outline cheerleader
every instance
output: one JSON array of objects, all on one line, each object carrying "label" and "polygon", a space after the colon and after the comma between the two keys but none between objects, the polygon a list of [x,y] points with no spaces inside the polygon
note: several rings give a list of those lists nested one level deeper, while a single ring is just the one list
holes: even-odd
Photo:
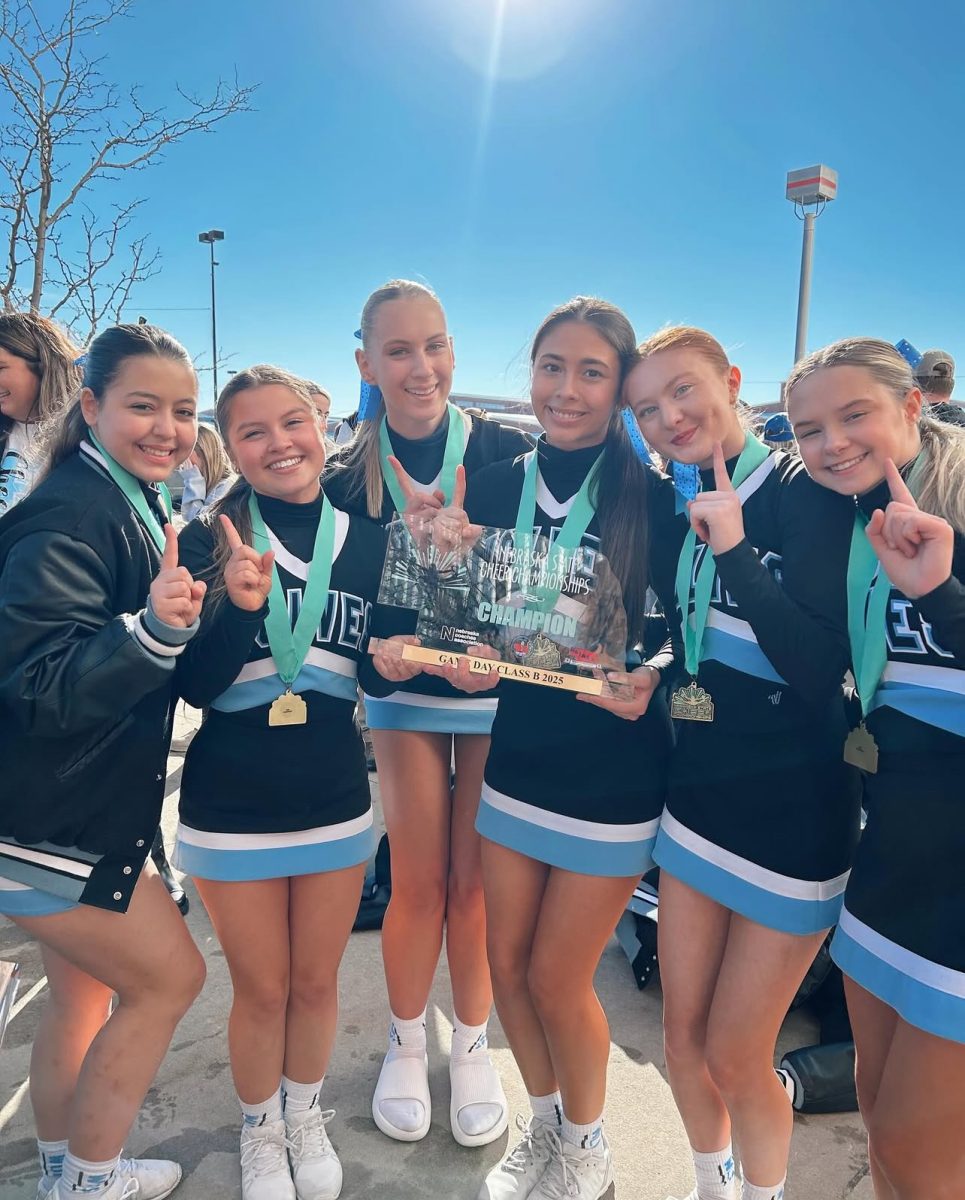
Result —
[{"label": "cheerleader", "polygon": [[338,967],[357,912],[366,862],[373,849],[373,818],[363,748],[354,720],[359,668],[377,678],[367,651],[369,618],[385,553],[385,533],[378,524],[335,509],[318,484],[325,460],[324,436],[306,383],[278,367],[256,366],[235,375],[219,396],[216,415],[240,478],[220,503],[182,532],[182,559],[210,585],[199,636],[179,665],[178,687],[187,702],[211,711],[187,750],[182,780],[175,864],[194,878],[226,957],[234,990],[228,1032],[231,1065],[243,1115],[240,1149],[243,1198],[253,1200],[333,1200],[341,1190],[342,1170],[325,1128],[335,1113],[321,1106],[323,1082],[336,1032]]},{"label": "cheerleader", "polygon": [[886,342],[850,338],[816,352],[795,366],[788,383],[788,408],[806,467],[817,483],[844,498],[856,497],[847,581],[852,660],[864,720],[850,736],[846,754],[864,768],[868,815],[830,953],[843,971],[856,1048],[858,1100],[869,1135],[871,1172],[878,1200],[934,1200],[965,1195],[965,923],[961,862],[965,844],[965,821],[960,803],[965,753],[965,430],[922,415],[922,396],[907,362]]},{"label": "cheerleader", "polygon": [[0,318],[0,515],[9,509],[29,491],[36,479],[42,455],[40,440],[42,431],[52,435],[80,380],[80,372],[75,362],[80,353],[61,328],[48,318],[32,313],[1,313]]},{"label": "cheerleader", "polygon": [[173,1162],[121,1159],[119,1153],[179,1021],[203,986],[204,964],[148,856],[161,814],[175,663],[195,632],[204,589],[178,561],[178,544],[161,481],[190,453],[196,434],[197,382],[190,358],[173,337],[151,326],[120,325],[101,333],[87,350],[81,390],[50,449],[48,473],[31,494],[0,520],[0,754],[5,769],[0,807],[0,911],[40,942],[49,995],[32,1050],[30,1084],[42,1173],[37,1197],[160,1200],[176,1188],[182,1169]]},{"label": "cheerleader", "polygon": [[[366,696],[365,707],[378,765],[382,804],[392,852],[392,895],[383,926],[382,947],[390,1010],[388,1049],[374,1094],[372,1110],[377,1127],[392,1138],[411,1142],[427,1135],[431,1119],[425,1028],[426,1005],[444,934],[453,993],[454,1027],[450,1063],[452,1136],[462,1145],[481,1146],[498,1138],[507,1125],[507,1102],[487,1049],[487,1024],[493,999],[485,948],[485,918],[475,820],[496,700],[464,696],[443,679],[413,673],[398,663],[398,690],[381,700]],[[337,505],[386,524],[408,501],[388,459],[397,458],[406,477],[436,508],[452,499],[458,465],[470,476],[484,465],[522,453],[531,443],[520,433],[464,413],[449,402],[454,364],[452,343],[438,298],[421,284],[397,279],[374,291],[363,306],[358,364],[363,380],[378,389],[378,402],[328,476],[325,487]]]},{"label": "cheerleader", "polygon": [[[523,1136],[506,1160],[491,1171],[479,1193],[480,1200],[556,1200],[559,1196],[599,1200],[613,1180],[611,1153],[602,1127],[610,1030],[592,983],[602,952],[640,877],[652,866],[651,852],[664,799],[671,733],[665,706],[655,694],[673,657],[668,651],[635,668],[632,699],[603,699],[522,683],[502,682],[477,823],[482,840],[489,951],[497,1008],[529,1095],[533,1116],[519,1123]],[[471,522],[545,536],[570,553],[581,545],[602,552],[621,585],[631,648],[642,636],[646,610],[648,521],[662,483],[636,456],[622,419],[621,385],[636,348],[632,327],[622,312],[601,299],[578,297],[550,312],[535,335],[531,354],[533,411],[545,431],[533,452],[478,473],[469,483],[465,512]],[[474,686],[464,664],[446,672],[468,689]],[[578,594],[564,585],[563,602],[579,605]],[[455,519],[440,513],[439,525]]]},{"label": "cheerleader", "polygon": [[688,516],[670,517],[655,528],[651,544],[653,577],[678,636],[678,661],[685,672],[670,702],[677,732],[667,802],[653,856],[661,868],[659,941],[668,1077],[692,1147],[697,1185],[688,1200],[734,1200],[739,1194],[731,1146],[732,1131],[741,1153],[743,1200],[773,1200],[783,1195],[792,1125],[792,1106],[772,1067],[776,1037],[791,1000],[840,909],[860,820],[857,774],[840,757],[846,730],[841,686],[848,659],[843,578],[852,521],[848,503],[813,484],[797,457],[769,450],[742,426],[738,404],[740,373],[711,335],[688,326],[664,329],[643,343],[624,390],[645,440],[669,461],[699,470]]}]

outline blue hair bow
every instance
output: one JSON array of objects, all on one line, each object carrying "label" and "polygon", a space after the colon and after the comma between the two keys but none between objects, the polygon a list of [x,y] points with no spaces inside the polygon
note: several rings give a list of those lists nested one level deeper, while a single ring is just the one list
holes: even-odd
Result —
[{"label": "blue hair bow", "polygon": [[[380,388],[376,385],[372,385],[363,379],[360,382],[360,397],[358,409],[358,422],[373,418],[382,402],[382,394]],[[354,335],[357,339],[362,340],[362,332],[359,328]]]}]

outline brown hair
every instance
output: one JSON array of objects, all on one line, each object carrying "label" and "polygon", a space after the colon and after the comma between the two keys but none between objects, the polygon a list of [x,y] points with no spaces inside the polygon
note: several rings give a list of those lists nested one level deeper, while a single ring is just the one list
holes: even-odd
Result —
[{"label": "brown hair", "polygon": [[719,342],[709,333],[697,327],[685,325],[677,325],[663,328],[646,339],[636,348],[636,361],[642,361],[660,352],[678,349],[692,349],[701,354],[723,373],[730,371],[731,364],[728,355]]},{"label": "brown hair", "polygon": [[[332,469],[349,471],[347,494],[351,498],[364,492],[366,497],[366,511],[371,518],[378,519],[382,510],[384,489],[379,436],[382,417],[385,413],[384,403],[380,400],[374,412],[368,412],[366,420],[359,422],[351,442],[334,457],[330,465]],[[361,313],[360,330],[363,349],[371,346],[377,312],[381,304],[400,299],[427,299],[436,303],[445,315],[437,295],[428,286],[412,280],[395,279],[387,282],[372,292],[366,300]]]},{"label": "brown hair", "polygon": [[199,423],[195,452],[200,460],[200,470],[205,482],[205,495],[209,494],[214,488],[232,473],[232,469],[223,440],[218,430],[205,423]]},{"label": "brown hair", "polygon": [[[50,319],[34,313],[0,313],[0,346],[13,356],[23,359],[32,373],[39,381],[38,397],[31,418],[40,426],[36,452],[42,454],[42,446],[51,439],[65,411],[78,390],[81,373],[76,361],[81,352],[63,329]],[[13,422],[12,418],[0,414],[0,448],[4,444]]]},{"label": "brown hair", "polygon": [[[217,517],[227,515],[246,545],[252,545],[252,528],[248,500],[253,488],[241,474],[224,496],[211,508],[209,523],[214,539],[214,552],[208,600],[212,608],[222,602],[226,594],[224,582],[224,569],[232,554],[223,525]],[[318,416],[307,381],[280,367],[268,364],[258,364],[236,373],[223,388],[216,403],[216,417],[224,443],[228,444],[228,429],[233,399],[242,392],[269,385],[279,385],[287,388],[304,403],[321,434]]]},{"label": "brown hair", "polygon": [[[961,533],[965,533],[965,428],[944,423],[923,415],[919,422],[922,449],[907,477],[908,487],[923,510],[942,517]],[[840,340],[812,353],[797,363],[790,373],[785,389],[788,405],[796,385],[820,370],[840,366],[853,366],[865,370],[880,384],[892,392],[897,402],[903,402],[917,385],[910,365],[891,343],[871,338],[849,338]]]},{"label": "brown hair", "polygon": [[530,361],[535,364],[541,342],[554,329],[567,322],[579,322],[592,326],[617,354],[620,374],[613,413],[607,430],[601,464],[592,498],[601,530],[601,549],[621,584],[631,643],[642,638],[646,609],[649,540],[647,471],[632,445],[623,420],[622,384],[635,360],[636,338],[631,322],[619,308],[597,297],[578,296],[554,309],[541,323],[533,339]]},{"label": "brown hair", "polygon": [[[170,334],[156,326],[129,324],[110,327],[93,340],[84,355],[81,388],[89,389],[100,405],[106,390],[117,376],[124,362],[133,357],[153,355],[181,363],[194,373],[193,364],[185,348]],[[74,453],[87,435],[87,428],[80,402],[79,389],[59,421],[50,423],[51,435],[45,438],[46,457],[45,476]]]}]

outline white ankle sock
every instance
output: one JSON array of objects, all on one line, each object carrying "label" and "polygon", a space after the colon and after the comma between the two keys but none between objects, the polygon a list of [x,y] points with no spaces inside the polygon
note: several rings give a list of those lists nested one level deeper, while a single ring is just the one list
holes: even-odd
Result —
[{"label": "white ankle sock", "polygon": [[[473,1054],[486,1056],[488,1049],[487,1021],[479,1025],[465,1025],[454,1015],[451,1054],[452,1059],[472,1059]],[[460,1109],[458,1117],[459,1125],[467,1135],[476,1136],[491,1130],[502,1117],[503,1109],[499,1103],[469,1103]]]},{"label": "white ankle sock", "polygon": [[[422,1059],[426,1051],[426,1009],[418,1017],[406,1020],[397,1017],[394,1013],[390,1013],[391,1019],[389,1030],[387,1060],[403,1055]],[[408,1132],[414,1132],[422,1127],[427,1114],[422,1102],[414,1098],[390,1098],[379,1102],[379,1109],[387,1121],[396,1128]]]},{"label": "white ankle sock", "polygon": [[564,1110],[562,1118],[562,1141],[584,1150],[598,1150],[603,1151],[603,1118],[602,1114],[598,1119],[586,1124],[578,1124],[568,1120]]},{"label": "white ankle sock", "polygon": [[320,1106],[320,1094],[325,1077],[314,1083],[298,1083],[282,1076],[281,1092],[285,1117],[298,1113],[303,1113]]},{"label": "white ankle sock", "polygon": [[239,1099],[240,1106],[243,1114],[243,1122],[245,1126],[258,1127],[281,1120],[283,1115],[281,1091],[279,1087],[274,1094],[264,1101],[256,1104],[247,1104]]},{"label": "white ankle sock", "polygon": [[724,1148],[716,1152],[703,1153],[692,1151],[697,1185],[696,1194],[697,1200],[737,1200],[739,1195],[732,1146],[729,1142]]},{"label": "white ankle sock", "polygon": [[562,1121],[562,1101],[559,1090],[544,1096],[537,1096],[529,1095],[529,1100],[534,1117],[539,1121],[549,1125],[558,1132]]},{"label": "white ankle sock", "polygon": [[62,1170],[62,1179],[67,1191],[81,1195],[95,1195],[106,1190],[114,1178],[118,1163],[118,1157],[100,1162],[84,1160],[72,1154],[68,1150],[64,1156]]},{"label": "white ankle sock", "polygon": [[42,1174],[51,1179],[57,1179],[62,1173],[63,1163],[67,1150],[67,1140],[49,1141],[37,1139],[37,1145]]},{"label": "white ankle sock", "polygon": [[743,1182],[742,1200],[783,1200],[786,1179],[786,1175],[778,1184],[762,1187],[751,1183],[745,1178]]}]

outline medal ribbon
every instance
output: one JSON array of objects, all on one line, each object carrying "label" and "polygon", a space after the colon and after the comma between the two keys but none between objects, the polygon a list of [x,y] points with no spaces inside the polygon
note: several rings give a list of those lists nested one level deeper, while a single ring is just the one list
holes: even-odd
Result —
[{"label": "medal ribbon", "polygon": [[887,662],[886,623],[886,610],[892,584],[881,566],[865,532],[867,520],[862,513],[856,513],[852,535],[847,577],[848,611],[848,627],[853,667],[863,714],[867,716]]},{"label": "medal ribbon", "polygon": [[[696,531],[691,527],[684,541],[678,561],[676,576],[676,595],[681,618],[681,628],[685,651],[685,667],[692,678],[696,679],[700,662],[715,572],[715,561],[713,553],[708,544],[695,582],[693,578],[693,565],[697,542]],[[769,457],[769,449],[749,432],[734,469],[732,483],[736,489]],[[691,598],[694,604],[694,620],[692,626],[689,618]]]},{"label": "medal ribbon", "polygon": [[[289,691],[303,665],[327,605],[332,569],[335,528],[334,508],[323,494],[321,515],[317,529],[301,606],[293,630],[291,626],[287,600],[282,588],[277,565],[274,565],[265,626],[270,649],[280,677]],[[271,547],[270,538],[260,511],[256,495],[253,490],[248,497],[255,549],[263,553]]]},{"label": "medal ribbon", "polygon": [[[130,506],[141,519],[159,550],[163,553],[165,542],[163,529],[146,498],[140,481],[116,461],[94,435],[93,431],[89,431],[91,440],[103,459],[110,476],[124,495]],[[171,501],[169,489],[162,483],[158,485],[159,499],[166,521],[170,521]]]},{"label": "medal ribbon", "polygon": [[529,579],[532,562],[536,516],[536,499],[538,472],[538,452],[534,450],[525,462],[523,487],[520,498],[514,536],[515,549],[525,557],[526,565],[520,571],[521,588],[536,597],[537,607],[545,613],[553,609],[558,601],[575,552],[581,546],[583,537],[596,511],[590,498],[590,490],[599,472],[603,451],[594,461],[572,503],[564,522],[547,554],[545,576],[555,574],[560,581],[557,587],[540,586],[529,588]]},{"label": "medal ribbon", "polygon": [[[461,411],[452,404],[447,402],[447,408],[449,419],[444,456],[439,485],[447,505],[451,502],[455,484],[456,468],[462,464],[465,452],[466,430]],[[380,458],[384,482],[392,497],[397,514],[402,515],[406,506],[406,501],[394,472],[386,460],[394,453],[387,429],[387,419],[384,415],[380,427]]]}]

